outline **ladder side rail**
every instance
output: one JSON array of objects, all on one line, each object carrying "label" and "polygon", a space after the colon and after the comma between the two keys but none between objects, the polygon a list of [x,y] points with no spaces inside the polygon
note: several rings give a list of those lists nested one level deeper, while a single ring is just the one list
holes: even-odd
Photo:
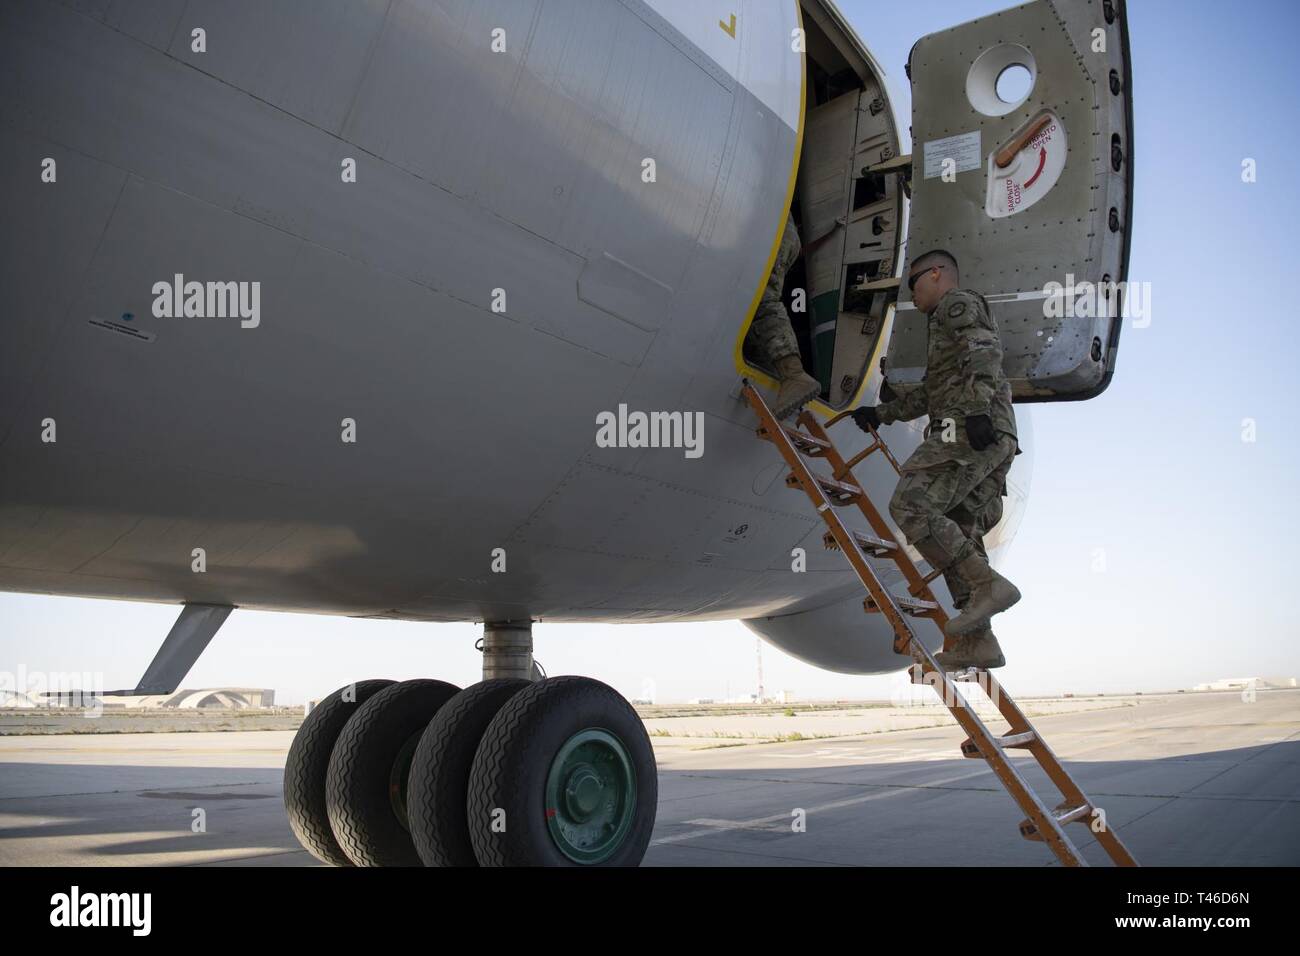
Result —
[{"label": "ladder side rail", "polygon": [[919,642],[912,643],[925,654],[928,664],[922,665],[922,682],[931,684],[930,673],[938,673],[942,686],[942,702],[968,735],[979,743],[982,756],[996,776],[1060,861],[1066,866],[1088,866],[1087,862],[1056,818],[1055,813],[1030,786],[998,743],[998,737],[991,732],[958,689],[947,673],[933,664],[932,658]]},{"label": "ladder side rail", "polygon": [[[897,550],[888,556],[902,571],[910,594],[939,605],[924,615],[933,621],[944,636],[945,648],[950,644],[945,632],[949,617],[930,587],[928,578],[921,573],[906,551],[904,542],[883,517],[865,493],[859,500],[858,506],[877,536],[883,540],[896,542]],[[815,437],[829,444],[823,455],[838,476],[843,469],[847,478],[857,481],[823,427],[809,412],[803,411],[797,420]],[[882,438],[873,431],[874,442],[888,457],[896,471],[901,470]],[[827,427],[841,418],[843,414],[828,421]]]},{"label": "ladder side rail", "polygon": [[[914,635],[892,595],[879,579],[863,554],[856,540],[839,518],[811,470],[752,385],[746,384],[744,393],[762,422],[760,435],[773,442],[824,522],[828,527],[861,582],[888,620],[899,642],[920,644],[911,640]],[[858,499],[865,499],[865,492]]]},{"label": "ladder side rail", "polygon": [[[809,466],[755,388],[746,381],[743,392],[763,424],[758,434],[774,443],[859,577],[891,624],[896,636],[896,650],[901,646],[915,660],[914,673],[919,669],[921,682],[932,683],[931,674],[938,675],[944,705],[979,748],[990,768],[1061,862],[1072,867],[1088,865],[1065,832],[1054,811],[1049,809],[1011,762],[995,736],[973,710],[947,672],[937,666],[931,653],[915,636],[889,592],[880,581],[853,536],[840,519]],[[900,543],[863,491],[855,497],[862,513],[883,540],[893,540],[901,546],[890,556],[907,576],[908,568],[928,592],[929,588],[912,561],[903,551]],[[822,456],[838,471],[844,461],[822,428],[808,412],[801,413],[800,420],[808,432],[828,445]],[[1033,728],[1011,701],[1018,720],[1013,732]],[[897,463],[877,435],[876,438],[897,470]],[[940,628],[947,619],[940,608],[941,619],[935,622]],[[998,700],[1008,698],[997,684]]]},{"label": "ladder side rail", "polygon": [[[1035,758],[1061,794],[1064,804],[1072,808],[1085,804],[1093,809],[1097,806],[1073,778],[1041,734],[1037,733],[1014,699],[1001,686],[992,673],[985,672],[987,681],[986,691],[1015,733],[1024,728],[1035,732],[1035,740],[1026,748]],[[1113,828],[1106,826],[1104,830],[1092,832],[1117,866],[1137,866],[1136,860]],[[1090,819],[1086,818],[1081,822],[1088,823],[1091,832]]]},{"label": "ladder side rail", "polygon": [[[1009,695],[996,681],[992,674],[985,672],[989,683],[990,696],[1010,726],[1008,735],[1029,732],[1034,734],[1034,742],[1025,748],[1035,755],[1068,804],[1073,807],[1090,801],[1060,764],[1058,759]],[[804,411],[799,422],[814,436],[829,443],[823,456],[831,463],[837,477],[848,477],[857,480],[829,438],[826,429],[850,413],[841,413],[829,420],[824,428],[811,414]],[[926,580],[902,549],[898,536],[885,526],[890,538],[900,544],[900,549],[891,555],[910,582],[909,593],[919,584],[923,589],[922,597],[937,602]],[[897,473],[901,474],[900,466],[877,431],[871,429],[872,443],[868,450],[882,450]],[[870,507],[861,509],[881,538],[880,527],[885,524],[872,502],[863,501]],[[949,617],[941,609],[931,614],[942,629]]]}]

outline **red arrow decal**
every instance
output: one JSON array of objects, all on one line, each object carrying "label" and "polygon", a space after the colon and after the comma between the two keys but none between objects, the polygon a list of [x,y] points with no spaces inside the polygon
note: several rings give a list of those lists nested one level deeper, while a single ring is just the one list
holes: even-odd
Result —
[{"label": "red arrow decal", "polygon": [[1047,157],[1047,152],[1044,146],[1040,151],[1040,159],[1038,167],[1034,175],[1025,182],[1023,188],[1028,189],[1038,180],[1044,170]]}]

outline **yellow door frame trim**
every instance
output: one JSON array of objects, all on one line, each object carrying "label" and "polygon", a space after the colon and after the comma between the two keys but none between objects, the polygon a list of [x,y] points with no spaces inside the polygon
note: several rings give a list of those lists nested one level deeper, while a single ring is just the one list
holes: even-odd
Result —
[{"label": "yellow door frame trim", "polygon": [[[807,69],[806,68],[806,42],[800,56],[800,101],[796,142],[783,205],[773,240],[760,282],[751,300],[745,321],[734,344],[733,357],[735,366],[740,375],[770,388],[779,388],[779,382],[766,372],[745,362],[742,346],[751,326],[778,253],[788,214],[791,207],[801,159],[805,126]],[[861,397],[877,365],[880,351],[886,338],[885,329],[892,330],[892,312],[895,307],[891,304],[882,318],[882,330],[855,395],[847,407],[855,405]],[[837,410],[818,399],[808,403],[807,408],[827,417],[837,414]],[[803,31],[803,18],[800,0],[795,0],[798,28]]]}]

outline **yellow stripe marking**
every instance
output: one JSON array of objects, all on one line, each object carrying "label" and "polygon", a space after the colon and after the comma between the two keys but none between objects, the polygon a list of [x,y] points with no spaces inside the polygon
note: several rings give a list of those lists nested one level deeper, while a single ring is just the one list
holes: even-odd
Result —
[{"label": "yellow stripe marking", "polygon": [[[787,216],[791,207],[801,158],[805,124],[806,100],[806,49],[800,52],[800,106],[795,148],[783,206],[764,272],[750,304],[748,314],[733,348],[733,358],[736,369],[741,375],[770,388],[779,388],[779,382],[764,371],[746,363],[743,354],[743,344],[755,316],[763,292],[776,260]],[[891,303],[882,317],[882,330],[855,394],[847,407],[851,407],[859,401],[878,363],[879,352],[886,339],[886,331],[892,331],[892,314],[895,306]],[[807,409],[828,417],[838,413],[836,409],[819,400],[808,402]],[[803,33],[802,9],[797,0],[795,4],[799,31]]]}]

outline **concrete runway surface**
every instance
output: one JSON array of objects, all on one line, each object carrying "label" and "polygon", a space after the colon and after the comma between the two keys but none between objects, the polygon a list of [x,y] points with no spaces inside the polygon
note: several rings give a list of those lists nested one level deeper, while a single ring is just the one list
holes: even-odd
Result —
[{"label": "concrete runway surface", "polygon": [[[800,714],[779,726],[797,728],[806,740],[766,727],[781,715],[648,720],[660,766],[658,821],[645,866],[926,865],[1057,865],[1045,846],[1023,840],[1015,829],[1022,815],[982,760],[963,759],[957,750],[965,735],[945,712],[913,707],[907,712]],[[317,862],[295,844],[281,802],[282,765],[293,734],[283,731],[0,736],[0,865],[308,865]],[[1300,865],[1300,690],[1274,690],[1246,703],[1238,693],[1199,693],[1040,703],[1036,726],[1143,864],[1194,866]],[[1057,796],[1031,757],[1017,753],[1014,759],[1052,806]],[[1083,823],[1066,830],[1095,865],[1109,862]],[[196,807],[205,815],[206,832],[191,832]],[[806,811],[806,831],[791,828],[796,809]]]}]

